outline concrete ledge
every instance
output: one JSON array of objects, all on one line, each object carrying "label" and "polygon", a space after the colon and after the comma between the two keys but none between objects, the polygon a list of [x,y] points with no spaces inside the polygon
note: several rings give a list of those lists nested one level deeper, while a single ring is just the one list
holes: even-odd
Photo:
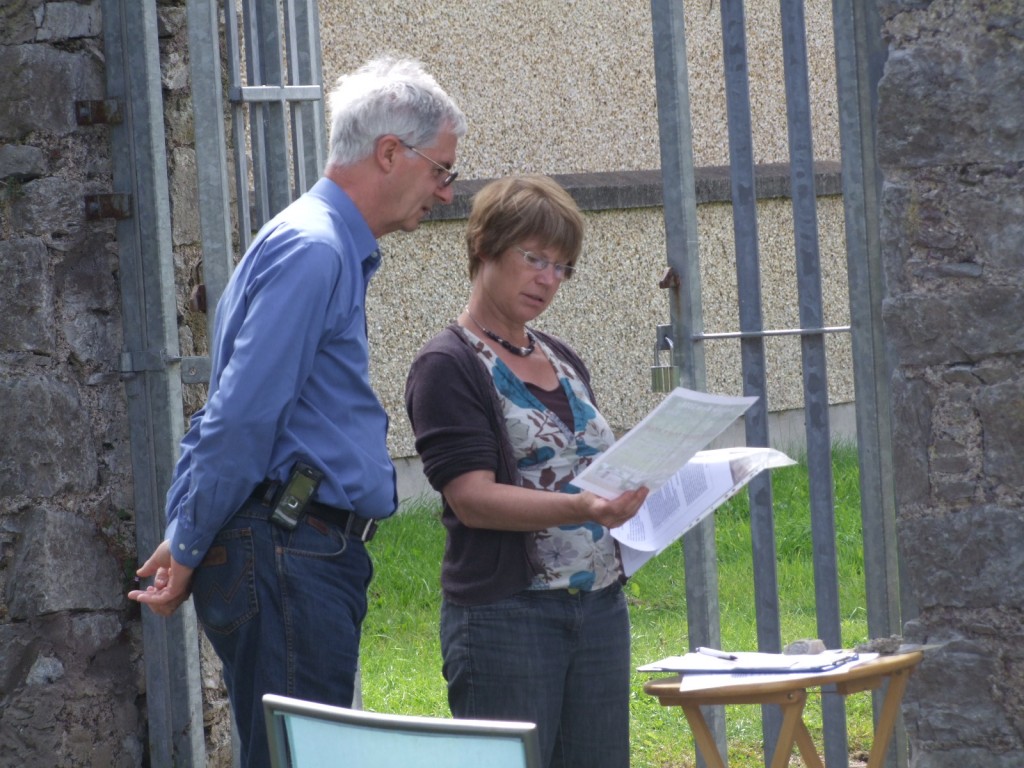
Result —
[{"label": "concrete ledge", "polygon": [[[583,211],[620,210],[635,208],[661,207],[663,203],[662,179],[661,170],[634,171],[552,175],[573,197]],[[695,169],[697,204],[730,202],[732,198],[730,170],[729,166],[708,166]],[[791,197],[791,173],[789,164],[766,164],[755,167],[755,194],[758,199],[784,198]],[[476,179],[456,182],[455,198],[450,206],[436,206],[427,220],[461,220],[467,218],[472,196],[491,179]],[[815,164],[815,190],[818,197],[842,194],[841,167],[839,162],[822,161]]]}]

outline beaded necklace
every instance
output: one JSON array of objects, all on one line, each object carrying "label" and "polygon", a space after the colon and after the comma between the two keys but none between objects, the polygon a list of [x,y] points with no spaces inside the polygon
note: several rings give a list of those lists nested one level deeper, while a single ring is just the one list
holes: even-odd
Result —
[{"label": "beaded necklace", "polygon": [[528,342],[527,346],[523,347],[515,345],[483,326],[470,312],[467,305],[465,312],[474,323],[486,336],[494,341],[510,352],[521,357],[526,357],[533,353],[535,349],[535,338],[529,329],[524,329]]}]

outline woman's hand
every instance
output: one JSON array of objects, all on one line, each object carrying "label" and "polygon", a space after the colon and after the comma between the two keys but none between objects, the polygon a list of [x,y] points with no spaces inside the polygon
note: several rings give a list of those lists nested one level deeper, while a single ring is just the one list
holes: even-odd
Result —
[{"label": "woman's hand", "polygon": [[621,526],[635,515],[646,498],[649,492],[647,488],[643,487],[635,490],[625,492],[614,499],[608,500],[589,492],[582,492],[579,497],[585,505],[585,514],[587,519],[611,529]]}]

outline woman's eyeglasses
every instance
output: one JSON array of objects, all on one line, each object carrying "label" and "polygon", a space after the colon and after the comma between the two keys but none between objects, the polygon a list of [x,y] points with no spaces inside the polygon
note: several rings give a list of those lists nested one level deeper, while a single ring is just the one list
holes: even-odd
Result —
[{"label": "woman's eyeglasses", "polygon": [[555,277],[561,281],[568,280],[574,275],[575,268],[571,265],[554,262],[540,256],[517,246],[516,248],[522,256],[525,262],[538,272],[542,272],[550,266],[554,271]]}]

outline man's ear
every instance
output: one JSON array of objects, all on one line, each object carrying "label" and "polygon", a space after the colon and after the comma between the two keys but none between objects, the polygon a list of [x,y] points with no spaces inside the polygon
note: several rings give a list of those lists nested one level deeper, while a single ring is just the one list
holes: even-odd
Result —
[{"label": "man's ear", "polygon": [[375,159],[381,168],[386,172],[390,172],[394,164],[398,152],[402,149],[402,144],[395,135],[387,134],[378,138],[375,145],[374,154]]}]

